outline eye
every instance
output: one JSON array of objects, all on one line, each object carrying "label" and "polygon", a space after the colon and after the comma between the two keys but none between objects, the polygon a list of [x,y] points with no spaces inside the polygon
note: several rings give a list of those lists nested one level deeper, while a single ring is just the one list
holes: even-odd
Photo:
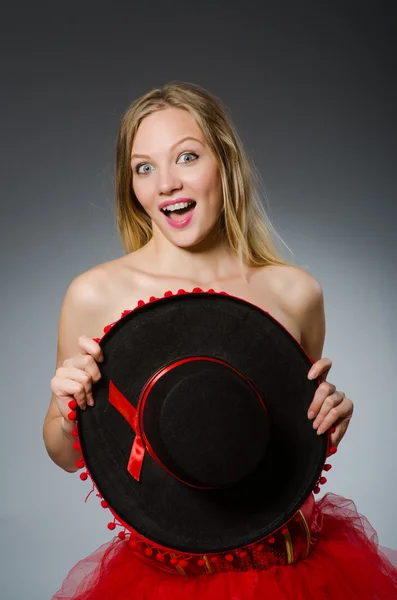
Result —
[{"label": "eye", "polygon": [[180,157],[185,156],[189,156],[194,158],[192,158],[187,161],[183,161],[186,162],[192,162],[198,158],[198,155],[196,153],[190,152],[186,152],[180,155],[182,156]]},{"label": "eye", "polygon": [[[145,175],[149,173],[150,173],[151,168],[147,169],[147,167],[151,167],[150,163],[141,163],[136,166],[135,170],[137,174]],[[184,156],[191,157],[187,160],[183,161],[185,163],[189,163],[194,161],[199,157],[196,153],[192,152],[185,152],[181,154],[179,158],[180,158]]]},{"label": "eye", "polygon": [[143,167],[152,166],[148,163],[142,163],[138,165],[137,165],[135,169],[135,171],[139,174],[146,174],[150,172],[150,170],[140,171],[141,167]]}]

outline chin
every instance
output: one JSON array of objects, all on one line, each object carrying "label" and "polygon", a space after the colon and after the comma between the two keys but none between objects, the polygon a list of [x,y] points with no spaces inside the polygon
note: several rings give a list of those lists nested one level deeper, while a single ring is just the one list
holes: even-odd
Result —
[{"label": "chin", "polygon": [[214,236],[210,234],[215,230],[212,228],[200,234],[191,232],[190,236],[186,231],[186,235],[180,236],[175,236],[175,238],[170,241],[177,247],[193,251],[198,251],[203,250],[209,247],[213,244]]},{"label": "chin", "polygon": [[175,238],[172,237],[170,240],[173,245],[182,249],[194,249],[200,247],[205,241],[208,236],[206,235],[201,236],[193,235],[188,235],[184,236],[175,236]]}]

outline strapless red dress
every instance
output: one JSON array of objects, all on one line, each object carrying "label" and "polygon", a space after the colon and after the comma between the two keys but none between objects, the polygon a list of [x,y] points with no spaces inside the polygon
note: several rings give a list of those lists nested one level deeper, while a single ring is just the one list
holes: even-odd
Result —
[{"label": "strapless red dress", "polygon": [[192,556],[186,557],[168,556],[159,548],[155,548],[137,534],[126,535],[124,539],[117,537],[103,545],[72,568],[53,600],[260,600],[397,600],[397,552],[380,546],[376,532],[367,519],[357,512],[353,501],[328,492],[319,502],[311,495],[288,527],[288,531],[263,541],[266,551],[259,562],[254,550],[221,556]]}]

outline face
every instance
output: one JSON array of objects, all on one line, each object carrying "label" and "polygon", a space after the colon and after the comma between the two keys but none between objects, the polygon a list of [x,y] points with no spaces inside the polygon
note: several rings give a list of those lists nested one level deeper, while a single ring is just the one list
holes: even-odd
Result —
[{"label": "face", "polygon": [[154,236],[162,235],[175,245],[186,248],[199,244],[217,227],[223,204],[219,169],[214,155],[208,146],[200,128],[189,112],[180,109],[168,108],[156,112],[144,118],[136,133],[131,152],[132,184],[133,190],[139,202],[151,218]]}]

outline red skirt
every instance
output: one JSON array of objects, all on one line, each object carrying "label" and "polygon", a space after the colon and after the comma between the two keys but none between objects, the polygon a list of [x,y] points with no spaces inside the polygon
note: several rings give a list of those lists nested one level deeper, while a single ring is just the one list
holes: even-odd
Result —
[{"label": "red skirt", "polygon": [[365,517],[358,513],[353,502],[335,494],[329,493],[316,503],[316,513],[322,517],[322,527],[317,541],[307,558],[292,564],[272,567],[266,570],[235,571],[190,577],[171,574],[146,562],[132,551],[128,541],[116,538],[100,547],[88,557],[78,562],[69,573],[58,592],[53,596],[52,600],[254,600],[397,600],[397,551],[379,547],[377,533]]}]

